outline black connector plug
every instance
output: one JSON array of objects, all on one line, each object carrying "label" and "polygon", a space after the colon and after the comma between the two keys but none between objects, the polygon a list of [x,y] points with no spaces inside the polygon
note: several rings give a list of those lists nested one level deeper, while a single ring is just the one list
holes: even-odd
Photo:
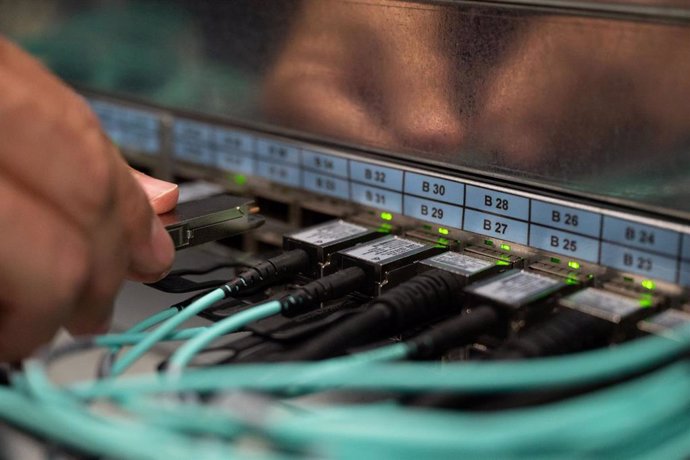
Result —
[{"label": "black connector plug", "polygon": [[443,321],[433,326],[428,330],[408,341],[414,350],[408,358],[424,359],[438,356],[454,348],[472,343],[478,337],[486,332],[499,322],[499,316],[495,308],[485,305],[481,305],[468,312]]},{"label": "black connector plug", "polygon": [[499,360],[523,359],[568,354],[588,350],[606,345],[614,329],[614,325],[608,321],[574,310],[567,309],[556,314],[541,324],[527,330],[510,339],[492,353],[489,358]]},{"label": "black connector plug", "polygon": [[248,269],[241,272],[231,281],[222,287],[226,294],[226,297],[232,297],[243,291],[256,288],[261,287],[279,280],[293,276],[308,269],[309,265],[309,256],[304,250],[296,249],[295,250],[287,251],[279,255],[261,262]]},{"label": "black connector plug", "polygon": [[302,314],[319,307],[323,302],[342,297],[358,289],[364,282],[366,278],[365,272],[361,269],[357,267],[349,267],[349,268],[339,271],[309,283],[296,289],[280,300],[283,316],[292,317]]},{"label": "black connector plug", "polygon": [[433,319],[446,313],[453,308],[458,306],[458,297],[461,293],[464,285],[455,275],[445,270],[435,269],[418,275],[375,299],[365,315],[370,311],[380,311],[387,318],[382,328],[394,333]]},{"label": "black connector plug", "polygon": [[375,339],[391,336],[418,325],[430,321],[447,313],[461,305],[463,283],[453,274],[444,270],[434,269],[421,274],[394,288],[379,297],[363,312],[345,320],[337,326],[316,337],[294,351],[278,357],[279,360],[316,360],[340,354],[348,348],[361,345]]}]

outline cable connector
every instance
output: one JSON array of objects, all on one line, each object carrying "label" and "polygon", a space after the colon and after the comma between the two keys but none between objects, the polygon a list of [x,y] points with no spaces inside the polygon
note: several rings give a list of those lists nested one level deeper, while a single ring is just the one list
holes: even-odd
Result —
[{"label": "cable connector", "polygon": [[446,314],[461,305],[463,283],[453,274],[444,270],[435,269],[420,274],[380,296],[363,312],[345,320],[337,326],[314,338],[299,348],[280,357],[281,360],[314,360],[336,355],[351,347],[358,346],[374,339],[393,335]]},{"label": "cable connector", "polygon": [[280,300],[281,304],[281,313],[287,317],[293,317],[302,314],[319,307],[323,302],[342,297],[356,290],[362,286],[366,278],[365,271],[358,267],[349,267],[309,283],[296,289]]},{"label": "cable connector", "polygon": [[510,339],[492,353],[491,359],[501,360],[522,359],[574,353],[604,346],[614,329],[613,324],[599,318],[573,310],[564,310],[537,326],[525,331]]},{"label": "cable connector", "polygon": [[468,312],[458,315],[434,325],[428,330],[408,341],[410,347],[413,351],[409,354],[409,358],[428,358],[440,355],[451,349],[472,343],[476,338],[491,328],[499,322],[499,316],[495,308],[485,305],[481,305]]},{"label": "cable connector", "polygon": [[304,271],[309,267],[309,257],[305,250],[299,249],[284,252],[277,256],[258,263],[252,267],[238,274],[233,280],[222,287],[227,297],[231,297],[249,289],[257,288]]},{"label": "cable connector", "polygon": [[445,270],[435,269],[418,275],[375,299],[368,311],[379,310],[385,311],[389,319],[386,323],[386,328],[392,332],[400,331],[433,319],[446,313],[459,305],[458,298],[462,291],[464,284],[453,274]]}]

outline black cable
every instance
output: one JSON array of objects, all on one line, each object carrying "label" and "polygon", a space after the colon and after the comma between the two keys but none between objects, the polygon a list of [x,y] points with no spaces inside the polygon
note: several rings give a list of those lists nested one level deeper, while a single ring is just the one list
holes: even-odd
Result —
[{"label": "black cable", "polygon": [[523,359],[568,354],[605,346],[608,342],[614,330],[614,324],[603,319],[571,309],[565,309],[543,322],[524,331],[509,339],[492,353],[489,358],[496,360]]},{"label": "black cable", "polygon": [[[575,353],[605,346],[613,333],[614,325],[608,321],[575,310],[565,309],[557,313],[541,323],[536,325],[517,334],[491,353],[487,358],[491,360],[515,360]],[[432,393],[413,398],[412,403],[417,406],[451,408],[470,408],[488,410],[503,408],[520,407],[550,402],[590,391],[596,387],[585,387],[578,389],[558,390],[521,393],[516,395],[484,396],[480,397],[445,393]]]},{"label": "black cable", "polygon": [[290,317],[294,317],[305,313],[318,307],[324,302],[342,297],[360,288],[363,284],[366,278],[365,271],[358,267],[349,267],[306,284],[297,288],[281,299],[281,312],[283,316]]},{"label": "black cable", "polygon": [[251,264],[244,262],[223,262],[201,268],[187,268],[183,269],[173,270],[169,272],[168,276],[189,276],[204,275],[219,270],[229,268],[240,268],[245,269],[251,267]]},{"label": "black cable", "polygon": [[[366,278],[365,272],[357,267],[350,267],[306,284],[295,289],[280,299],[281,305],[281,313],[287,317],[293,317],[318,308],[325,302],[342,297],[358,289],[364,282]],[[115,360],[117,352],[111,351],[104,355],[99,366],[99,377],[104,377],[110,375],[110,370]],[[294,263],[295,258],[291,256],[287,261],[281,258],[278,262],[272,261],[277,265]],[[159,364],[159,369],[164,369],[167,364],[167,360]],[[217,347],[213,350],[223,349],[223,347]]]},{"label": "black cable", "polygon": [[429,329],[407,341],[415,351],[408,357],[414,359],[425,359],[439,356],[451,349],[472,343],[481,335],[485,333],[499,322],[499,316],[495,308],[483,304],[465,313],[458,315],[434,325]]},{"label": "black cable", "polygon": [[233,262],[225,262],[198,269],[182,269],[171,271],[165,278],[154,283],[147,283],[147,285],[163,292],[172,293],[187,293],[217,287],[222,285],[227,281],[218,279],[213,280],[197,281],[186,278],[186,276],[203,275],[222,269],[229,268],[247,268],[251,266],[247,263]]},{"label": "black cable", "polygon": [[232,297],[252,289],[266,286],[279,280],[291,277],[306,270],[309,265],[309,257],[306,251],[299,249],[294,249],[283,253],[258,263],[236,275],[233,280],[225,284],[222,288],[225,292],[227,297]]},{"label": "black cable", "polygon": [[674,363],[684,360],[690,360],[690,351],[684,355],[671,357],[652,364],[648,367],[632,370],[621,375],[614,376],[595,383],[591,383],[565,388],[531,390],[517,391],[513,393],[485,394],[478,395],[443,392],[416,395],[410,398],[404,397],[400,399],[407,405],[418,407],[432,407],[438,409],[474,411],[491,411],[512,409],[535,406],[560,401],[618,385],[648,375]]},{"label": "black cable", "polygon": [[8,368],[6,367],[4,363],[0,363],[0,386],[8,386],[10,383],[10,378],[9,376],[10,372]]},{"label": "black cable", "polygon": [[[222,286],[226,298],[251,293],[257,288],[263,287],[302,272],[308,267],[309,261],[308,255],[304,250],[297,249],[288,251],[258,263],[237,274],[234,279]],[[117,358],[118,350],[109,350],[104,354],[99,363],[98,372],[98,378],[105,378],[111,374],[112,365]],[[208,290],[197,294],[169,307],[182,310],[196,300],[212,291]]]},{"label": "black cable", "polygon": [[278,361],[292,360],[297,361],[316,360],[340,354],[348,348],[364,344],[374,339],[394,335],[414,326],[422,324],[449,312],[459,304],[458,299],[462,292],[463,284],[455,275],[442,270],[430,270],[411,279],[380,296],[363,312],[345,320],[340,324],[315,337],[302,346],[290,352],[274,357]]},{"label": "black cable", "polygon": [[[300,249],[285,252],[275,257],[268,259],[248,268],[240,273],[231,281],[224,286],[226,289],[226,297],[248,295],[255,292],[256,289],[278,281],[283,278],[295,275],[305,269],[309,261],[306,252]],[[170,308],[175,308],[181,310],[185,308],[196,300],[211,292],[213,289],[207,289],[170,306]],[[228,290],[233,290],[233,294],[229,295]],[[224,281],[214,287],[214,289],[225,282]]]},{"label": "black cable", "polygon": [[[186,293],[223,286],[227,293],[227,297],[250,293],[254,290],[304,271],[309,267],[309,258],[306,252],[300,249],[294,249],[257,263],[253,265],[232,262],[198,270],[179,270],[170,274],[162,280],[147,285],[168,293]],[[224,267],[248,267],[227,284],[225,280],[213,280],[198,282],[182,277],[179,273],[196,274],[203,274]]]}]

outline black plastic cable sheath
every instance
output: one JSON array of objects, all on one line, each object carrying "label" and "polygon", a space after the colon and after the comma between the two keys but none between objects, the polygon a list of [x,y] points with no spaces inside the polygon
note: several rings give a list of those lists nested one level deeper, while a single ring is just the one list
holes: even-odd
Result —
[{"label": "black plastic cable sheath", "polygon": [[499,360],[522,359],[560,355],[584,351],[606,345],[613,332],[614,326],[611,322],[576,310],[566,309],[556,314],[547,320],[520,333],[508,340],[490,355],[490,359]]},{"label": "black plastic cable sheath", "polygon": [[345,320],[340,324],[315,337],[299,348],[274,358],[280,361],[304,361],[322,359],[343,353],[346,349],[367,343],[377,338],[382,338],[397,334],[407,329],[427,322],[450,312],[460,306],[459,297],[462,292],[463,285],[454,275],[442,270],[430,270],[411,279],[380,296],[363,312]]},{"label": "black plastic cable sheath", "polygon": [[454,348],[473,343],[477,337],[485,333],[499,322],[499,316],[494,307],[480,305],[469,312],[458,315],[437,324],[408,341],[415,351],[408,357],[421,359],[439,356]]}]

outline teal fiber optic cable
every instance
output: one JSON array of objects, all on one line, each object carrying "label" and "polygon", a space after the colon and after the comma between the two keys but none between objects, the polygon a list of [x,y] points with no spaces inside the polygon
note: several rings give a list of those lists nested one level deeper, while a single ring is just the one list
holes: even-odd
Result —
[{"label": "teal fiber optic cable", "polygon": [[[121,347],[121,346],[137,344],[151,334],[150,332],[126,332],[119,334],[109,334],[95,337],[94,341],[97,346],[106,347]],[[207,327],[194,327],[175,331],[164,337],[160,340],[175,341],[189,340],[207,329]]]},{"label": "teal fiber optic cable", "polygon": [[124,332],[127,333],[141,332],[152,327],[157,325],[162,322],[177,314],[178,310],[174,308],[167,308],[146,318],[129,329]]},{"label": "teal fiber optic cable", "polygon": [[[337,388],[407,392],[448,391],[494,392],[547,388],[571,387],[616,378],[654,366],[663,361],[677,358],[690,350],[690,326],[677,331],[675,342],[662,337],[646,337],[615,347],[570,355],[514,362],[465,362],[441,366],[436,363],[417,362],[364,364],[360,366],[338,366],[329,372],[316,372],[322,363],[251,364],[226,366],[190,371],[173,380],[156,376],[134,377],[115,382],[85,382],[69,387],[78,395],[86,398],[115,396],[119,394],[179,391],[213,391],[227,389],[249,388],[259,391],[279,391],[285,388],[298,388],[316,391]],[[305,375],[319,376],[311,380],[304,380]]]},{"label": "teal fiber optic cable", "polygon": [[266,303],[256,306],[250,308],[233,315],[218,322],[202,331],[179,348],[172,356],[170,360],[168,369],[170,373],[178,373],[192,360],[194,356],[200,352],[216,339],[225,334],[239,330],[247,324],[257,321],[264,318],[278,314],[281,310],[281,301],[271,301]]},{"label": "teal fiber optic cable", "polygon": [[133,347],[120,359],[115,362],[112,369],[112,375],[117,376],[126,370],[157,343],[171,333],[180,325],[200,312],[210,307],[226,297],[226,292],[221,288],[214,290],[193,302],[184,309],[166,320],[156,329],[140,342]]},{"label": "teal fiber optic cable", "polygon": [[294,457],[263,451],[239,451],[233,444],[216,440],[182,436],[176,431],[162,429],[129,418],[123,419],[112,415],[103,416],[87,411],[34,401],[12,390],[0,388],[0,419],[22,428],[83,452],[105,457],[129,460],[149,460],[163,458],[174,460],[186,460],[192,458],[202,460],[247,459],[262,460],[280,460]]},{"label": "teal fiber optic cable", "polygon": [[[125,331],[125,334],[130,334],[142,332],[164,321],[177,314],[178,310],[174,308],[167,308],[146,318],[132,327]],[[102,359],[99,374],[100,377],[106,377],[110,375],[111,371],[111,366],[108,364],[115,361],[121,349],[121,344],[113,344],[110,349]],[[100,337],[95,340],[98,341]]]}]

